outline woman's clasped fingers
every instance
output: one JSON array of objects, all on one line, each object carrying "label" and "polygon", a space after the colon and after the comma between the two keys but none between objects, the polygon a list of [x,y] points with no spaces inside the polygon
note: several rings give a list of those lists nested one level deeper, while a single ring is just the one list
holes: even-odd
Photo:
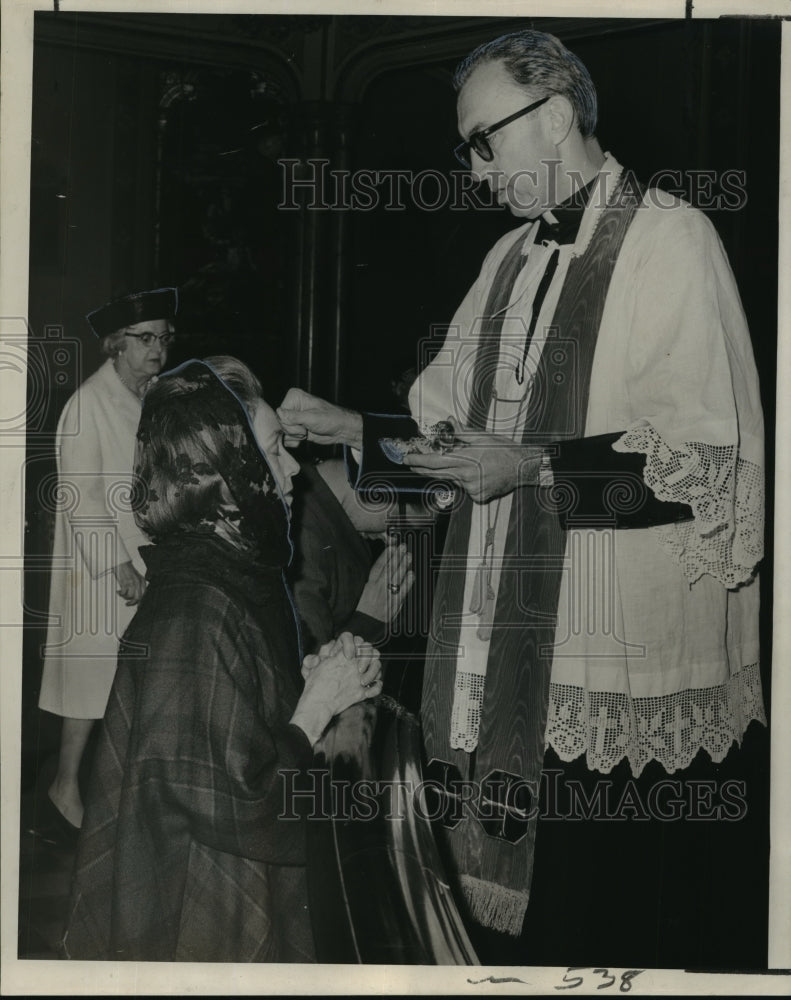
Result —
[{"label": "woman's clasped fingers", "polygon": [[360,683],[363,687],[370,686],[381,674],[381,662],[378,650],[377,650],[367,644],[367,649],[358,650],[357,664]]},{"label": "woman's clasped fingers", "polygon": [[383,687],[383,679],[381,671],[374,679],[361,687],[362,696],[361,700],[371,699],[376,697],[382,693]]},{"label": "woman's clasped fingers", "polygon": [[315,654],[309,654],[304,657],[301,672],[302,677],[306,680],[309,675],[320,663],[320,656]]},{"label": "woman's clasped fingers", "polygon": [[348,659],[356,658],[358,646],[357,637],[353,636],[349,631],[344,631],[337,637],[338,649]]},{"label": "woman's clasped fingers", "polygon": [[338,650],[338,642],[336,639],[332,639],[322,645],[318,651],[318,658],[322,660],[334,655]]}]

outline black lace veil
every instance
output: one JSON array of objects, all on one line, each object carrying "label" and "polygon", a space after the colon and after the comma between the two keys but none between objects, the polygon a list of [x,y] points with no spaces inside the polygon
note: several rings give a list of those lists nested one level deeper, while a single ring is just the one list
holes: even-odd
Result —
[{"label": "black lace veil", "polygon": [[154,543],[180,533],[218,534],[265,565],[283,567],[290,563],[292,548],[289,530],[289,510],[267,458],[257,442],[252,427],[252,417],[243,401],[228,387],[210,364],[194,358],[159,376],[146,393],[137,434],[135,520]]}]

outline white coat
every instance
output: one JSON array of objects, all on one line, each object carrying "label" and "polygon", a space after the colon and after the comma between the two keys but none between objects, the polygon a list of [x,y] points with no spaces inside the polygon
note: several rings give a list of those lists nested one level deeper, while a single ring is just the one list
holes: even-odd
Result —
[{"label": "white coat", "polygon": [[117,376],[110,359],[81,385],[64,407],[57,428],[58,483],[54,495],[55,527],[49,608],[49,621],[39,708],[67,718],[97,719],[103,716],[115,673],[118,642],[136,609],[118,596],[114,567],[131,560],[140,574],[146,572],[137,549],[148,542],[133,520],[131,494],[136,433],[142,404]]}]

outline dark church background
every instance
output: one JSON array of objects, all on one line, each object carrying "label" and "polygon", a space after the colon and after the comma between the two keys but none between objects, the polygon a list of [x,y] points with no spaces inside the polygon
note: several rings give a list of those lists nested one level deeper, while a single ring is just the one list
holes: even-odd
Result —
[{"label": "dark church background", "polygon": [[[706,208],[726,246],[747,313],[762,381],[769,456],[773,453],[777,280],[780,23],[732,18],[706,21],[350,16],[182,15],[36,13],[33,90],[30,273],[30,371],[27,481],[22,790],[34,784],[42,759],[57,751],[57,720],[43,719],[36,709],[46,614],[52,524],[38,489],[54,469],[54,429],[65,400],[101,360],[84,314],[119,293],[170,284],[180,288],[179,342],[169,361],[226,352],[245,360],[261,378],[269,401],[276,404],[291,384],[356,407],[387,411],[398,407],[391,381],[431,353],[495,238],[519,222],[497,207],[421,206],[405,185],[394,207],[391,186],[397,171],[440,173],[451,183],[457,137],[452,72],[457,61],[479,42],[529,25],[557,34],[587,65],[600,93],[599,142],[645,181],[665,172],[659,184]],[[307,185],[285,190],[285,176],[310,177],[307,161],[321,159],[329,171],[381,171],[372,208],[316,207]],[[755,897],[744,901],[758,954],[766,933],[766,815],[756,827]],[[712,208],[705,198],[727,194],[718,181],[727,172],[743,172],[746,201],[737,211]],[[763,574],[765,692],[769,692],[771,564]],[[713,186],[694,181],[697,170],[714,176]],[[437,189],[428,180],[423,190],[430,202]],[[337,200],[337,188],[328,185],[323,196]],[[277,207],[293,195],[293,209]]]}]

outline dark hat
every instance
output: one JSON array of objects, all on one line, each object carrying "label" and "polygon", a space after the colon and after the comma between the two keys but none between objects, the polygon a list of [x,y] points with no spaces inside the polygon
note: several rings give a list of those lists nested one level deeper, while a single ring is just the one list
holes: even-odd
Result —
[{"label": "dark hat", "polygon": [[96,336],[102,338],[133,324],[158,319],[164,319],[172,322],[176,314],[178,303],[178,292],[176,288],[161,288],[156,290],[136,292],[114,300],[87,314],[86,318]]}]

